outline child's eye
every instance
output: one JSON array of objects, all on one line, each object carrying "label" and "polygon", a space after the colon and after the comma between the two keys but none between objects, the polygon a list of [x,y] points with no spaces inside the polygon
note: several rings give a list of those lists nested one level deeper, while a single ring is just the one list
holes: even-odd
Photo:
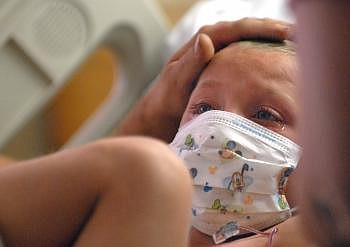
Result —
[{"label": "child's eye", "polygon": [[201,114],[208,111],[213,110],[215,110],[213,109],[215,108],[210,105],[206,103],[201,103],[197,105],[196,105],[192,108],[194,108],[193,110],[194,114]]},{"label": "child's eye", "polygon": [[275,110],[269,107],[264,106],[260,106],[256,111],[252,117],[252,118],[258,122],[266,125],[269,124],[277,124],[281,126],[285,125],[284,124],[284,120],[280,113],[279,113]]}]

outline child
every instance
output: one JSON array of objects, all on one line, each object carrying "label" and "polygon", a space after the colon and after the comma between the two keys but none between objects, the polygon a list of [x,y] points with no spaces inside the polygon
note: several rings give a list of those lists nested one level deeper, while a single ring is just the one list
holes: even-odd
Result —
[{"label": "child", "polygon": [[235,43],[217,53],[208,66],[202,73],[194,90],[182,118],[180,127],[200,114],[210,110],[221,110],[235,113],[249,119],[294,141],[296,140],[297,107],[296,82],[297,67],[295,50],[291,43],[275,43],[247,41]]},{"label": "child", "polygon": [[[26,161],[0,170],[0,232],[6,245],[14,246],[134,246],[186,246],[189,221],[191,188],[189,176],[181,161],[162,144],[157,141],[141,138],[119,138],[112,140],[105,140],[77,149],[69,150],[31,161]],[[272,24],[266,29],[265,22],[256,21],[260,32],[275,31],[281,36],[285,36],[285,26]],[[243,25],[219,24],[217,30],[222,30],[223,25],[228,30],[237,28],[241,33],[245,25],[249,30],[247,37],[257,35],[252,31],[252,25],[246,25],[250,22],[245,20]],[[213,36],[217,35],[224,40],[220,45],[239,40],[240,36],[233,32],[232,37],[213,31]],[[265,108],[252,115],[263,122],[275,118],[265,113]],[[278,119],[278,124],[270,124],[286,134],[292,123],[286,120],[285,127],[282,127],[282,119]],[[202,76],[211,74],[213,68],[221,73],[220,68],[214,65],[221,60],[220,53]],[[194,111],[192,115],[210,109],[205,106]],[[192,97],[200,91],[201,80]],[[175,57],[180,56],[187,49],[182,49]],[[219,108],[228,111],[235,111],[230,108]],[[183,122],[190,114],[186,111]],[[185,53],[185,57],[189,58],[193,55]],[[276,58],[280,63],[285,59]],[[201,66],[209,60],[205,60]],[[213,38],[214,47],[216,42]]]},{"label": "child", "polygon": [[[275,43],[246,41],[233,44],[216,54],[208,66],[202,73],[192,94],[180,124],[181,128],[171,145],[186,162],[194,181],[193,220],[195,228],[204,233],[210,235],[217,233],[221,236],[219,227],[231,222],[230,219],[256,227],[253,231],[269,228],[291,216],[282,214],[290,211],[284,198],[286,181],[291,172],[297,165],[299,154],[299,147],[288,139],[295,141],[296,137],[297,114],[296,97],[296,78],[297,68],[295,50],[290,43]],[[277,172],[271,175],[271,181],[274,177],[277,181],[271,185],[278,187],[280,182],[280,190],[274,199],[259,197],[259,193],[273,193],[269,190],[261,191],[262,187],[270,183],[269,176],[263,177],[259,188],[251,189],[254,185],[253,179],[259,178],[252,170],[258,170],[264,162],[288,163],[288,159],[293,160],[280,171],[285,173],[282,178]],[[278,134],[275,139],[282,140],[290,154],[278,158],[268,156],[276,150],[270,149],[266,150],[268,154],[263,154],[266,146],[253,146],[256,141],[266,132],[266,128]],[[249,139],[239,133],[229,134],[230,128],[223,124],[215,126],[204,121],[219,121],[223,119],[227,121],[239,121],[245,128],[246,133],[248,128],[254,129]],[[243,164],[242,172],[238,174],[238,187],[234,188],[232,173],[227,173],[227,167],[231,165],[234,172],[236,164],[229,164],[228,160],[236,160],[243,159]],[[220,173],[220,169],[226,169],[226,174],[222,174],[223,178],[228,179],[225,186],[221,186],[221,181],[212,178]],[[222,238],[216,242],[221,242],[238,233],[236,228],[229,224],[232,229],[231,235]],[[263,168],[265,173],[276,168],[267,165]],[[225,188],[236,195],[225,195]],[[225,112],[232,112],[244,118],[229,115]],[[271,213],[266,218],[262,217],[262,213]],[[279,206],[272,205],[275,198],[278,202]],[[247,192],[248,182],[252,193]],[[201,170],[206,174],[199,177]],[[274,133],[268,133],[271,140]],[[258,124],[254,127],[250,120]],[[208,113],[213,110],[224,111]],[[237,142],[235,138],[244,138]],[[241,204],[239,197],[244,197]],[[248,148],[243,146],[248,142]],[[208,238],[203,234],[203,240]],[[227,147],[220,148],[226,143]],[[242,215],[250,220],[243,219]],[[230,134],[234,140],[229,139]],[[244,210],[252,212],[247,214]],[[227,203],[222,205],[223,200]],[[203,117],[199,120],[201,113]]]}]

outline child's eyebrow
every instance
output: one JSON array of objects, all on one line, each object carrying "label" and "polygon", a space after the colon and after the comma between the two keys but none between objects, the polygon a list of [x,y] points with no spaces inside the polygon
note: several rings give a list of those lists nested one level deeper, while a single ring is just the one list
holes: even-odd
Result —
[{"label": "child's eyebrow", "polygon": [[295,90],[296,90],[296,83],[291,80],[287,79],[283,80],[277,79],[263,79],[263,83],[257,83],[257,87],[265,92],[270,94],[273,95],[278,95],[285,99],[294,104],[296,104],[296,98],[288,92]]}]

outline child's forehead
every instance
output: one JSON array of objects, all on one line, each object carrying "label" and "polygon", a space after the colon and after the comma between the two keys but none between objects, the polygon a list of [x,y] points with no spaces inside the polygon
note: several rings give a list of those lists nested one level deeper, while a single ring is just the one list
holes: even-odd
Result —
[{"label": "child's forehead", "polygon": [[240,91],[245,95],[253,95],[257,96],[277,94],[293,98],[296,85],[297,66],[295,57],[282,52],[277,51],[273,49],[268,49],[242,46],[238,45],[232,45],[217,53],[205,70],[201,74],[194,92],[204,95],[209,95],[215,92],[220,92],[224,95],[231,95],[233,91]]},{"label": "child's forehead", "polygon": [[203,72],[200,78],[207,75],[220,77],[225,76],[236,76],[239,71],[241,76],[248,75],[259,75],[265,77],[281,78],[286,77],[286,79],[295,83],[297,68],[296,57],[293,52],[285,51],[284,48],[270,46],[265,46],[265,44],[260,44],[240,42],[239,43],[235,43],[225,48],[216,54],[205,70]]}]

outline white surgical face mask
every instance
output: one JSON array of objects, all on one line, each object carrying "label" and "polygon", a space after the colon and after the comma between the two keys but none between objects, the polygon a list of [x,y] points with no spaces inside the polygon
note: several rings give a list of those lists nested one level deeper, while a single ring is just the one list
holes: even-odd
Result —
[{"label": "white surgical face mask", "polygon": [[251,227],[255,229],[260,230],[270,227],[283,221],[291,216],[290,209],[285,196],[285,188],[288,177],[297,165],[300,155],[300,147],[290,140],[268,129],[238,115],[232,113],[215,110],[203,113],[188,123],[180,129],[170,146],[185,162],[193,179],[193,187],[194,191],[192,204],[193,226],[198,230],[208,235],[212,235],[217,244],[232,236],[247,233],[245,230],[241,231],[232,225]]}]

